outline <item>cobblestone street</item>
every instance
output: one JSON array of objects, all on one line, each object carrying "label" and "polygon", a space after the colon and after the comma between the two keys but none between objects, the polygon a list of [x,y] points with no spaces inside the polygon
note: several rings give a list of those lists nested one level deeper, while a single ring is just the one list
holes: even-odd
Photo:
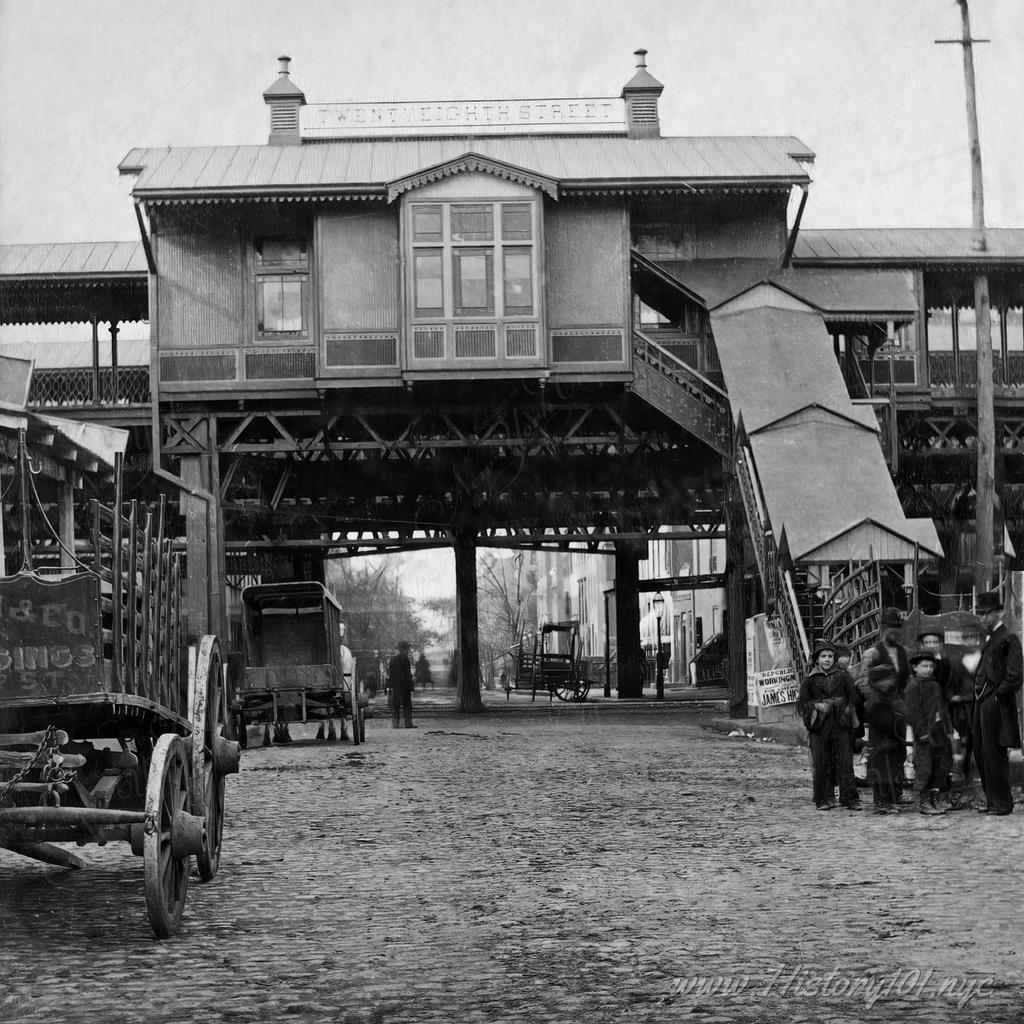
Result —
[{"label": "cobblestone street", "polygon": [[1023,813],[1000,819],[964,811],[937,818],[813,811],[807,750],[708,733],[700,725],[712,713],[693,709],[598,710],[584,706],[495,713],[478,719],[445,713],[420,717],[417,731],[391,731],[379,717],[368,722],[365,746],[303,744],[246,751],[241,774],[228,780],[228,817],[220,875],[210,885],[191,884],[184,926],[173,940],[155,941],[146,922],[142,866],[123,845],[82,850],[88,868],[69,874],[0,852],[0,1021],[302,1021],[401,1022],[823,1021],[1020,1022],[1024,1016],[1024,943],[1021,939]]}]

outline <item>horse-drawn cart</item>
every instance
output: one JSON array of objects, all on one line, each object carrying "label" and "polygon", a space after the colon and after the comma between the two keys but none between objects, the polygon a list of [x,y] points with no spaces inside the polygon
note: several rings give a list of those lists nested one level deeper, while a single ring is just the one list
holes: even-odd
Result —
[{"label": "horse-drawn cart", "polygon": [[550,699],[555,696],[564,701],[584,701],[592,684],[584,675],[578,636],[578,625],[574,622],[544,624],[539,631],[531,635],[524,635],[512,650],[515,661],[514,689],[530,689],[532,701],[538,690],[548,693]]},{"label": "horse-drawn cart", "polygon": [[[48,573],[33,565],[33,511],[26,507],[13,523],[21,556],[21,572],[0,578],[0,847],[46,863],[80,869],[84,862],[57,843],[126,842],[143,861],[148,919],[158,938],[174,934],[182,917],[193,856],[202,881],[212,879],[218,871],[225,802],[224,777],[238,770],[240,748],[225,735],[227,705],[217,638],[205,635],[196,647],[187,648],[181,625],[180,559],[164,535],[164,512],[143,514],[133,501],[128,516],[121,515],[120,485],[112,508],[92,501],[92,541],[63,548],[64,569]],[[17,450],[22,506],[36,490],[29,476],[34,470],[22,430]]]},{"label": "horse-drawn cart", "polygon": [[353,745],[365,741],[365,724],[352,665],[346,665],[342,657],[341,608],[320,582],[301,581],[248,586],[241,594],[244,665],[234,679],[233,713],[240,742],[247,743],[248,726],[262,723],[265,745],[271,744],[271,726],[276,742],[291,741],[290,724],[314,721],[319,723],[318,739],[336,739],[334,720],[339,720],[343,739],[348,721]]}]

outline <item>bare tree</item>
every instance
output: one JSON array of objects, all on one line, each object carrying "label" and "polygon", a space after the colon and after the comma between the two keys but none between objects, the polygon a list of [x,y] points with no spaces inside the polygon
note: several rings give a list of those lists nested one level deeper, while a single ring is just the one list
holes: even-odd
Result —
[{"label": "bare tree", "polygon": [[508,665],[512,646],[519,642],[524,633],[536,628],[537,617],[536,608],[537,575],[532,559],[526,552],[518,551],[511,557],[502,558],[484,550],[479,559],[480,648],[481,658],[490,679],[494,674],[497,667]]}]

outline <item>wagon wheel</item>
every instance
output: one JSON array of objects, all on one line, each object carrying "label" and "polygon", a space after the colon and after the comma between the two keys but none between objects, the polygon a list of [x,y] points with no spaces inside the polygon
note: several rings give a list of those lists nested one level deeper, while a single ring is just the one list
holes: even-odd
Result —
[{"label": "wagon wheel", "polygon": [[575,698],[576,689],[572,680],[568,678],[562,678],[553,684],[553,689],[556,696],[563,701],[569,701]]},{"label": "wagon wheel", "polygon": [[583,678],[577,680],[576,689],[574,695],[574,700],[578,702],[584,701],[588,695],[592,684],[590,680]]},{"label": "wagon wheel", "polygon": [[197,868],[202,881],[210,881],[217,874],[222,840],[225,799],[225,772],[223,764],[218,764],[215,754],[220,749],[227,748],[232,755],[239,747],[226,739],[227,707],[219,645],[216,637],[208,635],[203,637],[199,648],[192,685],[192,718],[193,722],[191,800],[192,813],[206,818],[208,841],[207,851],[197,855]]},{"label": "wagon wheel", "polygon": [[189,874],[189,855],[182,851],[180,844],[172,843],[172,834],[177,816],[188,808],[190,772],[184,744],[179,736],[169,733],[160,736],[155,746],[147,781],[145,807],[147,817],[143,845],[145,886],[148,915],[151,926],[158,938],[168,938],[178,929],[185,904]]}]

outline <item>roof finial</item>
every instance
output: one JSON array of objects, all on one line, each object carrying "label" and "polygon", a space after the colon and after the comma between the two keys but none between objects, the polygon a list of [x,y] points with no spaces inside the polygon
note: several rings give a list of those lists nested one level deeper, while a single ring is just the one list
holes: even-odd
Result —
[{"label": "roof finial", "polygon": [[290,56],[283,55],[278,57],[279,63],[279,72],[281,75],[288,76],[289,72]]},{"label": "roof finial", "polygon": [[634,54],[637,58],[636,68],[646,68],[646,56],[648,51],[643,48],[639,48],[634,51]]}]

